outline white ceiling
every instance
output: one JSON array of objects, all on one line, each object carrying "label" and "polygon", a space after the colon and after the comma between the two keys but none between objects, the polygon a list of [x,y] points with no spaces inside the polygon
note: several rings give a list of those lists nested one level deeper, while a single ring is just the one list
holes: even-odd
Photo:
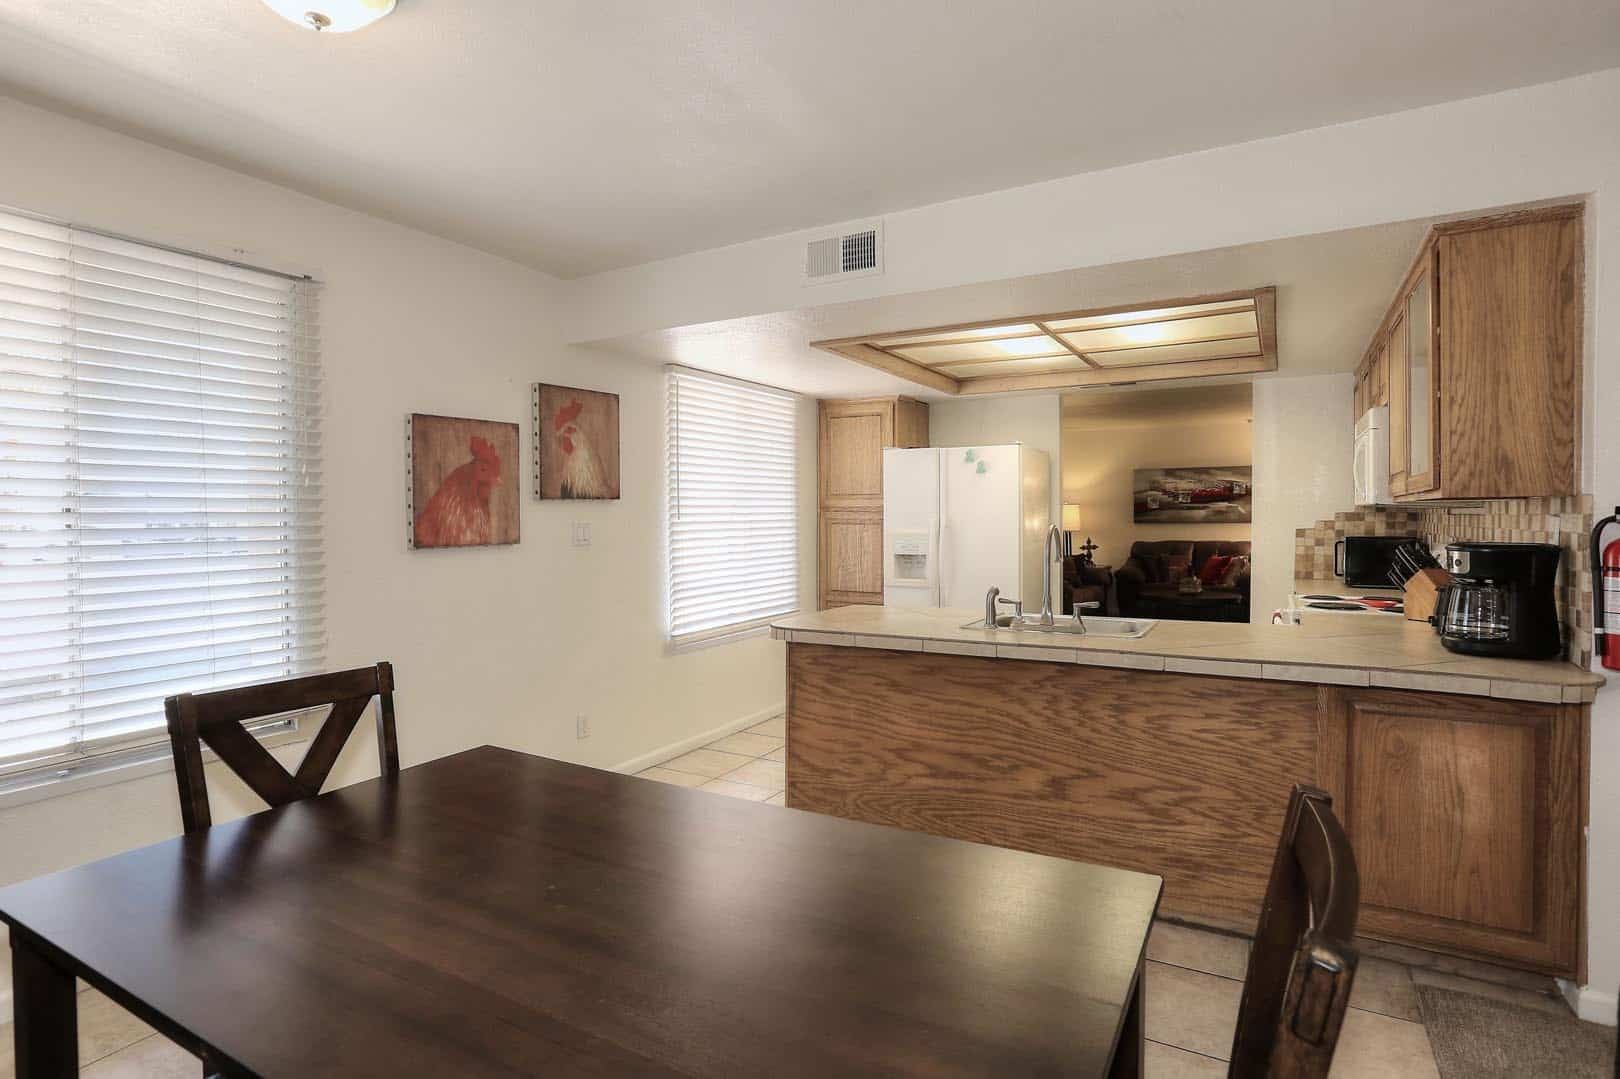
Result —
[{"label": "white ceiling", "polygon": [[1270,378],[1353,370],[1416,252],[1429,221],[1412,221],[845,303],[650,332],[597,343],[654,362],[672,362],[774,385],[818,397],[901,394],[941,400],[946,395],[809,346],[812,341],[983,320],[1012,321],[1018,316],[1175,299],[1276,285],[1279,370]]},{"label": "white ceiling", "polygon": [[0,0],[0,91],[51,105],[326,198],[571,276],[1006,187],[1620,66],[1620,5],[1610,0],[1364,0],[1326,4],[1281,0],[1012,0],[975,4],[917,0],[818,3],[764,0],[401,0],[396,14],[355,35],[319,35],[290,26],[255,0]]}]

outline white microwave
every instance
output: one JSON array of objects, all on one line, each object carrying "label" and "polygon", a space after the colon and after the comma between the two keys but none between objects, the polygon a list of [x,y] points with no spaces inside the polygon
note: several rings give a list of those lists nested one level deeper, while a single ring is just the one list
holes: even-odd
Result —
[{"label": "white microwave", "polygon": [[1387,406],[1373,406],[1356,421],[1353,458],[1354,476],[1354,499],[1357,506],[1387,505],[1391,503],[1389,410]]}]

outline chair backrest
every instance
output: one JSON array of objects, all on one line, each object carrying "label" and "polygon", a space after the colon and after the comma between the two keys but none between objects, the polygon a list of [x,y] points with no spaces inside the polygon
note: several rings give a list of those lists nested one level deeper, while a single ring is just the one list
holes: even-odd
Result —
[{"label": "chair backrest", "polygon": [[1233,1078],[1322,1079],[1327,1076],[1354,978],[1358,957],[1350,943],[1355,931],[1359,901],[1359,876],[1350,843],[1332,810],[1332,797],[1315,788],[1294,786],[1247,969],[1229,1073]]},{"label": "chair backrest", "polygon": [[[212,825],[200,746],[205,742],[220,759],[271,807],[318,794],[357,721],[373,697],[378,699],[376,720],[380,769],[385,776],[399,773],[393,699],[392,664],[381,661],[374,666],[198,694],[181,694],[164,700],[185,833],[189,834]],[[330,705],[326,719],[295,772],[290,774],[242,725],[247,721]]]}]

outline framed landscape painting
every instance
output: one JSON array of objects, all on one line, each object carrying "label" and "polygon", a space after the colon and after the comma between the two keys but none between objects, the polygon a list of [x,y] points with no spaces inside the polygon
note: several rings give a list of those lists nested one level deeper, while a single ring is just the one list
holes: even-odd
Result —
[{"label": "framed landscape painting", "polygon": [[535,497],[544,500],[612,500],[620,498],[619,398],[616,394],[544,384],[533,385],[533,409],[535,452]]},{"label": "framed landscape painting", "polygon": [[519,430],[517,424],[412,413],[408,422],[410,477],[411,545],[416,548],[459,547],[518,544],[520,499],[518,479]]},{"label": "framed landscape painting", "polygon": [[1220,523],[1250,524],[1252,514],[1252,468],[1248,466],[1136,469],[1133,478],[1134,522],[1139,524],[1172,523],[1212,524]]}]

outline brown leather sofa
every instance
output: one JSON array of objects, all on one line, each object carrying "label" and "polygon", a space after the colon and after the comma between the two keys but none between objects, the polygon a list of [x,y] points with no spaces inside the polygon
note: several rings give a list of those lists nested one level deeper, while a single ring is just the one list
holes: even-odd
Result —
[{"label": "brown leather sofa", "polygon": [[1099,605],[1089,613],[1114,615],[1119,612],[1110,605],[1113,578],[1110,570],[1081,562],[1080,556],[1073,555],[1062,558],[1063,587],[1062,591],[1063,613],[1073,613],[1079,603],[1093,602]]},{"label": "brown leather sofa", "polygon": [[[1196,594],[1182,594],[1179,589],[1179,577],[1196,574],[1212,555],[1250,555],[1250,541],[1166,540],[1133,542],[1128,560],[1114,572],[1119,612],[1122,616],[1207,621],[1248,622],[1250,613],[1251,576],[1248,572],[1241,573],[1228,588],[1205,586]],[[1187,566],[1184,572],[1175,572],[1181,564]]]}]

